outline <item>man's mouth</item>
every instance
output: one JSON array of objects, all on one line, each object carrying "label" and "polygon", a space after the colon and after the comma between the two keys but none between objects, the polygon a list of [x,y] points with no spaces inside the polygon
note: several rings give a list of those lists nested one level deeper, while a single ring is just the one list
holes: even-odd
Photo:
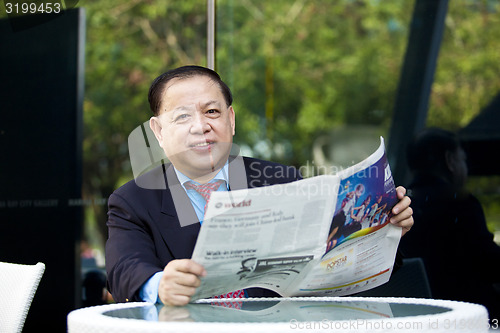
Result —
[{"label": "man's mouth", "polygon": [[214,142],[210,141],[208,142],[203,142],[191,144],[190,146],[194,148],[199,148],[208,147],[214,144]]}]

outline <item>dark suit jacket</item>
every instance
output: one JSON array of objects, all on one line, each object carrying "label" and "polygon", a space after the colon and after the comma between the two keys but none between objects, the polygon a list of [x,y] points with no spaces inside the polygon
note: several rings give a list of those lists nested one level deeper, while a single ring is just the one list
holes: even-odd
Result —
[{"label": "dark suit jacket", "polygon": [[[142,285],[155,273],[163,270],[167,263],[174,259],[191,258],[201,225],[197,219],[189,199],[179,183],[172,166],[167,163],[129,182],[115,191],[109,198],[108,225],[109,234],[106,246],[106,268],[108,276],[108,288],[117,302],[132,301],[139,301],[138,293]],[[301,178],[297,169],[279,164],[255,159],[238,157],[229,159],[229,190],[257,187],[291,182]],[[252,287],[248,292],[250,297],[277,296],[275,293]],[[151,189],[152,185],[158,189]]]},{"label": "dark suit jacket", "polygon": [[490,318],[497,318],[500,314],[500,295],[495,289],[493,283],[500,283],[500,248],[493,240],[493,235],[488,231],[483,209],[479,201],[469,193],[458,193],[442,180],[434,176],[425,174],[416,176],[410,188],[412,192],[411,196],[415,222],[414,227],[401,241],[401,248],[405,256],[423,258],[431,289],[433,298],[472,302],[485,305],[490,313]]}]

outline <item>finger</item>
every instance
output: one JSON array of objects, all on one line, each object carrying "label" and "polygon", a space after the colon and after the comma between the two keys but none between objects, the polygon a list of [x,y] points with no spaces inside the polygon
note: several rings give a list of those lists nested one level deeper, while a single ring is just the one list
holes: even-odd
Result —
[{"label": "finger", "polygon": [[169,286],[165,286],[163,290],[165,295],[174,296],[185,296],[190,297],[194,295],[196,291],[196,289],[197,288],[188,286],[182,285],[174,285],[169,288]]},{"label": "finger", "polygon": [[173,268],[178,271],[186,273],[190,273],[199,276],[206,276],[206,271],[203,266],[197,263],[190,259],[181,259],[177,260],[174,260],[169,263],[169,266],[172,262],[172,268]]},{"label": "finger", "polygon": [[201,282],[200,278],[196,275],[192,273],[187,273],[178,270],[174,267],[170,266],[165,268],[164,273],[161,279],[170,286],[175,287],[175,285],[181,285],[191,287],[196,287],[200,286]]},{"label": "finger", "polygon": [[403,211],[410,207],[411,201],[411,199],[407,196],[403,196],[397,204],[393,207],[392,212],[395,215],[397,215]]},{"label": "finger", "polygon": [[398,186],[396,189],[398,199],[403,199],[406,194],[406,188],[402,186]]},{"label": "finger", "polygon": [[160,299],[164,304],[177,305],[182,305],[187,304],[190,300],[191,296],[195,294],[196,290],[196,287],[188,286],[176,283],[175,281],[162,279],[159,286],[158,293]]},{"label": "finger", "polygon": [[414,223],[413,217],[410,218],[405,221],[402,221],[401,225],[402,227],[402,236],[403,236],[409,231],[410,231]]},{"label": "finger", "polygon": [[190,296],[194,295],[196,291],[196,287],[189,286],[177,284],[170,281],[164,281],[164,283],[160,283],[159,288],[159,293],[163,295],[169,296],[182,295],[186,296]]},{"label": "finger", "polygon": [[393,215],[390,219],[390,222],[399,226],[401,226],[400,224],[405,221],[410,219],[412,220],[413,211],[411,207],[407,207],[397,215]]},{"label": "finger", "polygon": [[394,222],[391,221],[392,224],[398,227],[400,227],[409,230],[413,225],[414,221],[412,217],[410,217],[406,219],[400,221]]},{"label": "finger", "polygon": [[196,288],[200,286],[201,284],[201,280],[196,275],[189,273],[179,273],[174,277],[173,281],[180,286],[183,286]]},{"label": "finger", "polygon": [[394,226],[402,228],[402,235],[403,235],[413,227],[414,221],[412,216],[409,217],[409,218],[402,220],[398,222],[391,222]]},{"label": "finger", "polygon": [[191,299],[190,296],[182,295],[169,295],[166,297],[161,297],[160,295],[160,300],[161,300],[163,304],[173,306],[183,306],[189,303],[190,299]]}]

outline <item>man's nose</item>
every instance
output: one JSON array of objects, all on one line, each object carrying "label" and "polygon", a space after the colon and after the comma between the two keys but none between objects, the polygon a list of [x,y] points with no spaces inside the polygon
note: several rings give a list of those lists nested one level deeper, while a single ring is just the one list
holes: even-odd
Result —
[{"label": "man's nose", "polygon": [[210,131],[211,129],[210,123],[209,123],[208,119],[201,114],[197,114],[193,119],[193,121],[190,132],[193,134],[204,134]]}]

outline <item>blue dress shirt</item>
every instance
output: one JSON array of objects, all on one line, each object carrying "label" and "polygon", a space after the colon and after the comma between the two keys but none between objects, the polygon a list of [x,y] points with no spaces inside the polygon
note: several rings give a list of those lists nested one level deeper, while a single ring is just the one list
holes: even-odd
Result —
[{"label": "blue dress shirt", "polygon": [[[198,185],[199,183],[192,181],[190,178],[183,174],[174,167],[177,176],[180,183],[186,192],[192,204],[196,214],[201,224],[203,221],[204,213],[204,209],[206,201],[196,190],[192,189],[186,190],[184,185],[188,180]],[[158,295],[159,284],[164,271],[160,271],[155,274],[145,282],[139,291],[139,296],[144,302],[156,303],[160,301]],[[224,166],[212,180],[221,180],[225,181],[226,186],[221,185],[217,191],[228,191],[228,162]]]}]

